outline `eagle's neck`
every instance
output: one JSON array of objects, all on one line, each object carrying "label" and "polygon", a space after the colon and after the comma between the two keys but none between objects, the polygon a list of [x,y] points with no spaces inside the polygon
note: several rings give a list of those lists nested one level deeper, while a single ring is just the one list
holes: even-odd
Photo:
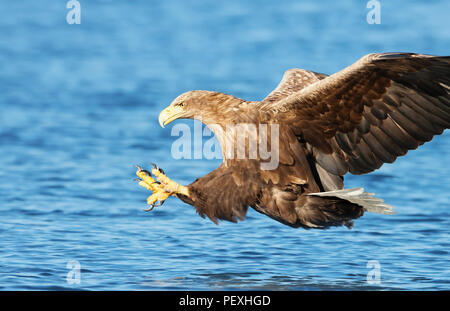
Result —
[{"label": "eagle's neck", "polygon": [[228,162],[227,160],[235,159],[239,142],[236,138],[243,133],[253,139],[257,139],[257,133],[254,133],[253,128],[259,124],[258,119],[258,111],[257,106],[258,102],[248,102],[242,99],[229,95],[221,93],[212,93],[207,100],[216,103],[213,105],[207,105],[207,109],[203,109],[200,121],[204,123],[214,134],[218,140],[221,146],[224,163]]},{"label": "eagle's neck", "polygon": [[193,118],[202,121],[205,125],[214,124],[219,124],[223,125],[231,122],[235,122],[240,117],[238,111],[241,104],[245,102],[244,100],[224,93],[206,91],[202,91],[202,93],[198,98],[199,102],[202,102],[200,114]]}]

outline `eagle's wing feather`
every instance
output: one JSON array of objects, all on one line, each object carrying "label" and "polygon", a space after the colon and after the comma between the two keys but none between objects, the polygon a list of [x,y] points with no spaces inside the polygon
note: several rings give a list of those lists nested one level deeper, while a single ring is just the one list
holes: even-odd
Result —
[{"label": "eagle's wing feather", "polygon": [[267,103],[262,109],[274,120],[290,125],[298,137],[311,146],[315,157],[320,166],[332,174],[343,175],[349,171],[355,174],[367,173],[378,168],[384,163],[390,163],[400,156],[424,143],[450,126],[450,57],[443,57],[406,53],[384,53],[382,54],[369,54],[347,68],[296,92],[278,102]]},{"label": "eagle's wing feather", "polygon": [[266,104],[275,103],[288,96],[299,91],[309,85],[317,82],[327,77],[327,75],[306,70],[293,68],[295,69],[290,69],[285,72],[282,79],[277,87],[265,98],[261,102],[261,104]]}]

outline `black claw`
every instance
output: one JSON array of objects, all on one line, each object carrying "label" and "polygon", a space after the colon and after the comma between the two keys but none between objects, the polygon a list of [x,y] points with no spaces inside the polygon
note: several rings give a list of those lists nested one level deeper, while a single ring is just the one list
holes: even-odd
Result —
[{"label": "black claw", "polygon": [[149,212],[147,211],[151,211],[155,208],[153,207],[158,207],[163,205],[165,201],[162,201],[162,202],[158,200],[157,203],[158,204],[152,204],[151,203],[150,208],[145,209],[142,211]]},{"label": "black claw", "polygon": [[142,179],[140,178],[134,178],[133,181],[142,181]]},{"label": "black claw", "polygon": [[152,204],[150,208],[143,209],[143,211],[148,212],[153,210],[155,206],[153,205]]},{"label": "black claw", "polygon": [[165,174],[164,170],[159,167],[155,164],[154,163],[150,163],[153,167],[153,168],[158,170],[160,173]]},{"label": "black claw", "polygon": [[150,176],[151,176],[151,173],[147,170],[146,170],[141,167],[137,165],[135,165],[133,166],[137,168],[139,172],[143,172]]}]

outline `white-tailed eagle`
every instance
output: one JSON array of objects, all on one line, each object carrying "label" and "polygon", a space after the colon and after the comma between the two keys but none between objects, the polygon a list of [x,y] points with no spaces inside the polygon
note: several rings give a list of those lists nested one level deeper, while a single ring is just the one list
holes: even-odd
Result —
[{"label": "white-tailed eagle", "polygon": [[[222,147],[223,161],[218,168],[187,186],[183,186],[171,180],[156,166],[149,172],[138,167],[139,184],[154,193],[147,199],[152,208],[172,195],[193,206],[202,217],[206,216],[217,223],[218,219],[232,221],[243,220],[249,207],[291,227],[320,228],[343,225],[351,227],[352,221],[367,211],[389,214],[392,208],[361,188],[344,189],[343,176],[349,172],[353,174],[365,174],[377,169],[384,163],[392,163],[398,157],[430,140],[450,127],[450,56],[443,57],[408,53],[382,53],[368,55],[341,71],[329,76],[301,69],[291,69],[286,71],[279,85],[262,101],[248,101],[226,94],[208,91],[191,91],[178,96],[159,116],[159,122],[163,126],[176,119],[199,119],[214,132]],[[277,128],[278,141],[270,147],[277,152],[278,162],[276,168],[264,169],[262,165],[268,161],[259,154],[255,157],[236,157],[237,141],[242,124],[253,124],[258,130],[262,124]],[[264,131],[246,131],[246,149],[252,139],[259,142],[263,135],[274,135],[270,130]],[[270,137],[265,141],[272,142]]]}]

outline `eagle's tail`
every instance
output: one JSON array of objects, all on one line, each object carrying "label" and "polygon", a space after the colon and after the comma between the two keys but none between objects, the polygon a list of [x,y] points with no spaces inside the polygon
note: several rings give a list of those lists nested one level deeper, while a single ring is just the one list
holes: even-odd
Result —
[{"label": "eagle's tail", "polygon": [[383,199],[378,198],[374,197],[374,193],[364,192],[364,188],[353,188],[349,189],[346,189],[315,193],[309,193],[308,195],[312,196],[323,197],[329,197],[338,198],[358,205],[362,207],[365,211],[370,212],[381,214],[394,214],[393,207],[389,205],[384,203]]}]

